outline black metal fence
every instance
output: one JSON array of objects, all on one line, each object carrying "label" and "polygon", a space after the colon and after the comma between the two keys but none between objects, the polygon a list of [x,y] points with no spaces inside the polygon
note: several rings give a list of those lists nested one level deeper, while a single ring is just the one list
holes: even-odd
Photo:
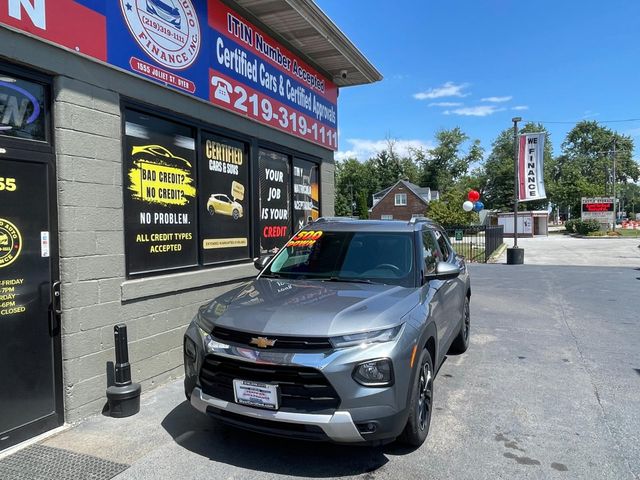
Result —
[{"label": "black metal fence", "polygon": [[468,262],[486,263],[492,254],[503,242],[503,226],[468,225],[470,226],[463,226],[447,227],[446,231],[456,252],[464,257]]}]

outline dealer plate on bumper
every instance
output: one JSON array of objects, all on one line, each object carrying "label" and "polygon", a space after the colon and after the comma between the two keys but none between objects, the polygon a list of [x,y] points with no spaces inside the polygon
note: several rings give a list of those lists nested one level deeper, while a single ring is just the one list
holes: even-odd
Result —
[{"label": "dealer plate on bumper", "polygon": [[235,401],[239,404],[272,410],[276,410],[279,408],[278,399],[278,386],[264,383],[235,379],[233,381]]}]

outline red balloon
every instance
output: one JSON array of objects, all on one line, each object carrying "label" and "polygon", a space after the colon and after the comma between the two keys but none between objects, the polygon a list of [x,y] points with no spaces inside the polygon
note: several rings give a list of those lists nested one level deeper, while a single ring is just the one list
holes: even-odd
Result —
[{"label": "red balloon", "polygon": [[475,190],[471,190],[468,194],[468,198],[471,202],[475,202],[479,200],[480,198],[480,193]]}]

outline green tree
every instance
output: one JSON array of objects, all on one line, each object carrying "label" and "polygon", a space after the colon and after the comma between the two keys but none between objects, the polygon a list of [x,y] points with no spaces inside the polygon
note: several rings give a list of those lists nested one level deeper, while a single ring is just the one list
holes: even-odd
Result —
[{"label": "green tree", "polygon": [[[504,129],[493,143],[491,152],[484,165],[481,177],[485,183],[479,187],[486,208],[507,211],[513,209],[514,197],[514,146],[513,129]],[[520,129],[519,133],[532,133],[541,132],[545,133],[544,162],[545,188],[549,190],[548,180],[554,168],[554,161],[552,153],[552,145],[547,131],[542,124],[529,122]],[[520,203],[520,208],[528,210],[545,209],[549,201],[545,200]],[[547,191],[548,199],[551,192]]]},{"label": "green tree", "polygon": [[435,135],[437,143],[436,147],[428,151],[417,151],[416,156],[421,168],[420,185],[429,187],[433,190],[444,192],[454,187],[457,180],[467,173],[471,164],[482,160],[484,152],[478,140],[474,140],[466,152],[462,146],[470,139],[458,126],[450,130],[440,130]]},{"label": "green tree", "polygon": [[336,191],[335,210],[336,215],[343,216],[349,216],[356,214],[358,198],[363,194],[368,197],[377,190],[378,186],[376,179],[375,170],[371,162],[361,162],[354,158],[350,158],[343,161],[336,161],[335,180]]},{"label": "green tree", "polygon": [[439,200],[430,202],[427,208],[427,216],[436,222],[446,227],[453,226],[466,225],[478,223],[479,219],[478,213],[474,212],[464,212],[462,205],[466,199],[466,191],[461,188],[453,188],[442,194]]},{"label": "green tree", "polygon": [[[632,138],[618,133],[593,121],[584,121],[578,123],[567,135],[562,145],[563,154],[558,157],[553,174],[553,181],[552,191],[555,202],[564,207],[569,207],[576,217],[579,213],[582,196],[609,195],[613,194],[613,182],[625,184],[630,180],[636,181],[640,175],[640,169],[637,163],[631,158],[634,146]],[[616,178],[613,180],[613,165],[614,147],[616,164]]]}]

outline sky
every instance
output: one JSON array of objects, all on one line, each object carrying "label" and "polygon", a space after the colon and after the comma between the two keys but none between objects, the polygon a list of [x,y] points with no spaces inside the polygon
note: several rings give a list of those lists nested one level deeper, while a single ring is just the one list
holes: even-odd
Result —
[{"label": "sky", "polygon": [[633,136],[636,146],[635,158],[640,159],[640,0],[541,0],[530,2],[512,0],[315,0],[321,9],[332,19],[383,75],[384,79],[376,84],[341,88],[339,100],[339,149],[335,158],[356,157],[363,161],[385,147],[387,138],[393,138],[403,154],[410,146],[432,146],[436,131],[458,126],[473,139],[479,138],[488,155],[492,143],[501,131],[512,126],[511,118],[519,116],[525,121],[542,121],[550,132],[554,153],[558,155],[565,135],[578,121],[637,120],[602,124],[621,133]]}]

